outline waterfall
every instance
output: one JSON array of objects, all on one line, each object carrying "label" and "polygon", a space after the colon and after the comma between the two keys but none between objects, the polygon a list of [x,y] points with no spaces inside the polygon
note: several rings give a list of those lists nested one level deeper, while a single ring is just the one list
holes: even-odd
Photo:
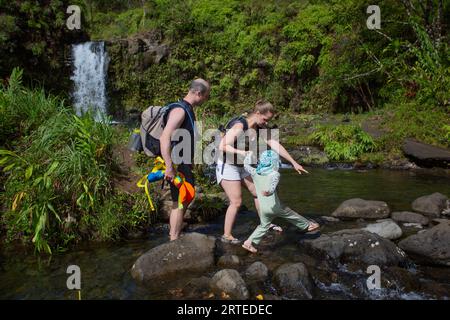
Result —
[{"label": "waterfall", "polygon": [[106,79],[109,59],[105,49],[104,42],[87,42],[72,46],[72,56],[74,68],[73,74],[71,78],[74,82],[74,90],[73,95],[75,111],[79,116],[91,109],[92,110],[95,121],[104,121],[107,114]]}]

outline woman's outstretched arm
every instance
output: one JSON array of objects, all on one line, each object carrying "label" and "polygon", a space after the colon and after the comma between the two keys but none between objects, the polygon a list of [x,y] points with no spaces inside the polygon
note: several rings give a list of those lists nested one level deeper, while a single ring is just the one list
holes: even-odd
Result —
[{"label": "woman's outstretched arm", "polygon": [[282,145],[276,140],[271,139],[266,141],[267,144],[276,152],[282,157],[289,161],[293,166],[296,171],[301,175],[302,171],[306,173],[310,173],[304,169],[301,165],[296,162]]}]

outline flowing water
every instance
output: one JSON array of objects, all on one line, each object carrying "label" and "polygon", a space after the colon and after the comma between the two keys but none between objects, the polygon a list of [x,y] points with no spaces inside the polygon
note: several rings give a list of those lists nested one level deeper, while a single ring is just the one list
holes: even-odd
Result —
[{"label": "flowing water", "polygon": [[86,42],[72,46],[72,54],[74,71],[71,79],[74,83],[74,88],[73,95],[75,111],[79,116],[91,110],[96,121],[104,121],[107,111],[107,106],[106,85],[108,65],[109,59],[106,51],[104,42]]},{"label": "flowing water", "polygon": [[[81,268],[81,299],[160,299],[183,298],[179,291],[190,279],[204,275],[211,277],[219,268],[208,270],[204,274],[194,273],[185,274],[155,281],[152,288],[140,286],[131,278],[130,269],[137,258],[148,250],[167,241],[167,228],[153,228],[145,240],[125,241],[113,244],[86,244],[63,254],[56,254],[49,258],[38,258],[31,253],[17,248],[2,249],[0,255],[0,299],[77,299],[77,293],[66,288],[67,272],[67,266],[74,264]],[[292,208],[311,218],[331,214],[342,201],[356,197],[367,199],[387,201],[392,211],[411,210],[411,202],[418,197],[435,192],[450,195],[450,177],[432,175],[427,172],[422,173],[405,171],[371,170],[367,171],[310,169],[311,174],[299,176],[291,170],[283,170],[279,194],[281,199]],[[331,283],[322,279],[319,272],[314,280],[316,287],[314,298],[320,299],[450,299],[450,268],[417,266],[411,265],[408,269],[400,270],[415,282],[421,283],[420,290],[405,290],[408,286],[400,276],[390,288],[368,292],[364,285],[367,275],[364,270],[351,270],[349,266],[343,265],[334,273],[341,280]],[[238,246],[232,248],[231,253],[238,255],[244,264],[239,271],[243,270],[254,261],[262,261],[272,270],[283,263],[305,261],[306,265],[309,258],[305,255],[299,242],[301,235],[292,227],[280,222],[286,231],[280,234],[272,232],[262,241],[260,252],[256,255],[250,255]],[[241,238],[248,236],[257,225],[256,213],[250,211],[238,215],[233,235]],[[187,231],[194,231],[216,236],[221,235],[224,217],[222,216],[210,224],[190,226]],[[364,222],[354,222],[325,225],[322,230],[323,233],[350,227],[362,227]],[[266,294],[275,291],[269,283],[261,292]],[[246,194],[244,202],[251,209],[250,197]]]}]

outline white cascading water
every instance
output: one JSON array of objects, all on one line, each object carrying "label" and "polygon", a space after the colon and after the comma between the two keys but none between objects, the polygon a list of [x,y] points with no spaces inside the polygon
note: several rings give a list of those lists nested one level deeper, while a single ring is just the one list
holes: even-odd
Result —
[{"label": "white cascading water", "polygon": [[91,110],[96,121],[105,121],[107,113],[106,79],[109,59],[105,47],[104,42],[88,42],[72,46],[72,56],[74,67],[74,72],[71,78],[74,83],[74,90],[73,95],[75,111],[79,116]]}]

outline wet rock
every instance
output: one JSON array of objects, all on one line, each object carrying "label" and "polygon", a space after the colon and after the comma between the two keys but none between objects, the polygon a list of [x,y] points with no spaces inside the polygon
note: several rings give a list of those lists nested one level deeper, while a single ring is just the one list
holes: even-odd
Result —
[{"label": "wet rock", "polygon": [[400,212],[393,212],[390,217],[394,220],[399,222],[416,223],[423,225],[427,225],[429,223],[429,219],[426,217],[420,214],[412,212],[404,211]]},{"label": "wet rock", "polygon": [[417,258],[418,261],[440,265],[450,266],[450,225],[448,224],[442,223],[432,228],[411,236],[399,242],[400,247],[413,257]]},{"label": "wet rock", "polygon": [[393,170],[406,170],[419,169],[421,168],[414,163],[407,160],[406,158],[398,157],[399,158],[391,159],[387,160],[380,165],[380,168],[384,169]]},{"label": "wet rock", "polygon": [[422,213],[428,216],[438,218],[439,216],[446,207],[448,198],[444,195],[437,192],[430,195],[420,197],[413,201],[412,205],[412,209],[417,212]]},{"label": "wet rock", "polygon": [[224,255],[219,258],[217,265],[221,267],[226,268],[238,267],[241,263],[241,262],[238,256],[234,255]]},{"label": "wet rock", "polygon": [[337,218],[329,216],[323,216],[319,217],[322,218],[320,219],[326,222],[333,223],[341,221]]},{"label": "wet rock", "polygon": [[264,263],[257,261],[252,264],[246,269],[245,273],[245,277],[252,280],[260,281],[264,281],[268,277],[269,271],[267,267]]},{"label": "wet rock", "polygon": [[275,285],[281,295],[289,298],[300,299],[312,299],[312,285],[308,271],[306,267],[303,263],[288,263],[282,265],[275,271],[273,279]]},{"label": "wet rock", "polygon": [[405,262],[406,254],[392,242],[374,233],[359,229],[348,229],[326,234],[322,234],[319,238],[307,240],[303,240],[306,249],[314,253],[325,256],[343,263],[349,262],[362,263],[368,265],[372,264],[381,265],[396,265]]},{"label": "wet rock", "polygon": [[450,218],[450,200],[449,198],[446,202],[446,206],[442,212],[440,213],[444,216],[446,216]]},{"label": "wet rock", "polygon": [[184,285],[183,292],[185,298],[190,299],[198,299],[201,297],[205,296],[210,291],[210,287],[209,286],[210,280],[208,277],[202,276],[203,277],[191,279],[185,286]]},{"label": "wet rock", "polygon": [[410,139],[406,139],[402,147],[404,154],[418,165],[422,167],[433,167],[450,168],[450,151],[447,149],[441,148],[423,143]]},{"label": "wet rock", "polygon": [[332,214],[333,217],[342,218],[350,218],[355,219],[359,218],[370,219],[377,219],[386,218],[389,216],[390,210],[388,206],[385,202],[380,201],[376,201],[366,200],[358,198],[348,200],[344,201]]},{"label": "wet rock", "polygon": [[442,223],[446,224],[450,224],[450,220],[448,219],[433,219],[432,221],[439,224]]},{"label": "wet rock", "polygon": [[409,227],[421,229],[423,228],[422,224],[418,223],[403,223],[404,228],[405,227]]},{"label": "wet rock", "polygon": [[349,163],[328,163],[324,165],[324,168],[327,170],[353,170],[354,168],[353,164]]},{"label": "wet rock", "polygon": [[245,283],[237,270],[231,269],[225,269],[216,273],[210,281],[210,286],[213,290],[221,293],[223,292],[228,295],[233,299],[244,300],[249,298],[249,293]]},{"label": "wet rock", "polygon": [[400,227],[394,221],[390,219],[385,219],[387,220],[377,222],[377,223],[367,225],[363,230],[364,230],[377,234],[382,237],[391,240],[400,238],[402,235],[402,231]]},{"label": "wet rock", "polygon": [[179,239],[160,245],[150,250],[138,258],[131,270],[133,278],[139,282],[144,282],[167,275],[187,271],[199,271],[204,270],[214,265],[215,238],[197,233],[183,234]]}]

